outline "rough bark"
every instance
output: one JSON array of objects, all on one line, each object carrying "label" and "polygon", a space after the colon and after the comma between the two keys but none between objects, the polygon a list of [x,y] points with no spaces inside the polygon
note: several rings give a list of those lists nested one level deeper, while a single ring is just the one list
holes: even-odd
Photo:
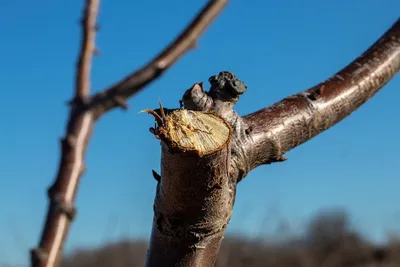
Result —
[{"label": "rough bark", "polygon": [[[212,114],[205,114],[182,110],[177,110],[166,117],[165,125],[156,129],[156,136],[162,140],[161,176],[158,184],[154,207],[155,212],[151,242],[148,254],[147,267],[160,266],[197,266],[206,267],[214,265],[219,246],[230,218],[235,197],[236,182],[230,178],[229,172],[231,128],[223,119]],[[173,124],[172,128],[167,124]],[[173,113],[178,113],[179,117]]]},{"label": "rough bark", "polygon": [[96,22],[99,0],[87,0],[82,21],[82,38],[81,49],[77,65],[75,96],[70,103],[71,109],[66,129],[65,137],[61,140],[61,157],[56,178],[48,190],[49,204],[46,217],[38,247],[31,250],[31,267],[51,267],[59,265],[64,243],[65,243],[71,222],[76,214],[74,203],[80,179],[85,169],[84,159],[86,150],[95,122],[106,112],[116,107],[127,107],[125,101],[160,76],[190,49],[209,24],[213,21],[226,4],[228,0],[211,0],[193,21],[174,42],[165,49],[147,65],[132,74],[109,89],[92,96],[89,95],[90,87],[90,71],[92,54],[96,52],[94,42],[95,31],[97,30]]},{"label": "rough bark", "polygon": [[[350,114],[369,99],[391,79],[400,70],[400,21],[397,21],[370,49],[329,80],[299,94],[289,97],[270,107],[241,118],[233,109],[234,104],[239,100],[239,96],[247,90],[247,86],[232,73],[225,71],[209,79],[211,86],[209,91],[204,91],[202,83],[198,83],[186,91],[181,101],[183,108],[179,112],[195,111],[205,115],[212,112],[224,119],[232,127],[232,138],[230,142],[230,155],[220,154],[228,151],[223,150],[219,153],[206,157],[196,156],[186,151],[174,151],[175,146],[165,136],[169,137],[168,125],[176,120],[180,126],[179,119],[163,113],[175,112],[161,107],[157,112],[147,111],[154,114],[159,125],[156,129],[151,129],[152,133],[162,140],[162,175],[153,174],[158,181],[154,210],[153,230],[147,262],[147,266],[213,266],[218,248],[232,211],[237,183],[243,179],[249,171],[260,165],[285,160],[283,154],[293,148],[332,126]],[[209,190],[215,182],[222,179],[224,186],[213,189],[219,194],[226,197],[226,201],[222,202],[211,199]],[[199,228],[199,222],[212,226],[208,229],[217,229],[205,239],[203,232]],[[207,215],[216,211],[221,211],[226,208],[224,219]],[[221,178],[221,170],[229,169],[226,177]]]}]

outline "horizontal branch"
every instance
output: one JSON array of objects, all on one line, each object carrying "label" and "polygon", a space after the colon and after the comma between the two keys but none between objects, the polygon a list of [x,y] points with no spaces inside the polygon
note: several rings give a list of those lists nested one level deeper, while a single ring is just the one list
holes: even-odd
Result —
[{"label": "horizontal branch", "polygon": [[252,144],[246,147],[248,158],[249,168],[252,169],[260,165],[282,160],[284,153],[305,142],[344,119],[368,100],[386,84],[400,70],[400,18],[384,35],[363,54],[343,69],[327,80],[305,91],[289,97],[269,107],[243,117],[243,123],[248,126],[249,136]]},{"label": "horizontal branch", "polygon": [[195,47],[196,42],[199,37],[217,16],[222,11],[223,7],[227,4],[228,0],[210,0],[207,5],[203,8],[197,16],[178,37],[157,56],[141,69],[135,72],[109,88],[93,96],[89,102],[88,107],[94,111],[97,116],[100,116],[112,108],[120,106],[126,107],[126,100],[143,89],[148,84],[158,78],[182,56],[189,50]]}]

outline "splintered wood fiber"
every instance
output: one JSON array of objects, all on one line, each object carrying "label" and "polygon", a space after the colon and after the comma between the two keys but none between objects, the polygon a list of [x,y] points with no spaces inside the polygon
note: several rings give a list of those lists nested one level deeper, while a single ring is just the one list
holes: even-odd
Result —
[{"label": "splintered wood fiber", "polygon": [[182,109],[181,110],[177,110],[166,116],[165,130],[170,141],[174,142],[177,146],[186,150],[192,150],[197,151],[200,155],[209,154],[222,148],[228,142],[231,135],[231,128],[223,119],[214,114]]}]

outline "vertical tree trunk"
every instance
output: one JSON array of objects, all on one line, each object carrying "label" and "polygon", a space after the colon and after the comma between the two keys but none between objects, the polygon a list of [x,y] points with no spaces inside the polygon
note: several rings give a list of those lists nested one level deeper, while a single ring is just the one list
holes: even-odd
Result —
[{"label": "vertical tree trunk", "polygon": [[148,254],[147,267],[164,266],[194,266],[209,267],[214,266],[216,257],[227,225],[230,219],[235,197],[236,181],[229,176],[231,128],[222,118],[214,114],[183,110],[176,110],[166,117],[162,126],[155,130],[155,134],[162,140],[161,176],[157,188],[154,209],[154,217],[150,248]]}]

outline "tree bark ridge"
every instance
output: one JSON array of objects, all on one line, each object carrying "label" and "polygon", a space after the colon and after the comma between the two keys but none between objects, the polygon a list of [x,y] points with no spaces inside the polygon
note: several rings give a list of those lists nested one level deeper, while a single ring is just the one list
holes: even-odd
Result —
[{"label": "tree bark ridge", "polygon": [[70,111],[65,136],[61,142],[61,157],[58,167],[58,173],[52,185],[48,191],[49,205],[38,247],[31,249],[31,267],[49,267],[58,266],[61,258],[64,244],[68,234],[71,222],[76,213],[74,202],[80,180],[85,168],[84,160],[86,151],[96,120],[107,111],[117,107],[127,108],[126,100],[142,89],[148,84],[158,77],[192,47],[194,43],[224,7],[228,0],[210,0],[206,6],[193,21],[174,42],[149,64],[115,86],[111,87],[109,91],[104,90],[93,96],[89,96],[90,86],[90,72],[92,55],[96,52],[94,38],[97,30],[96,19],[100,0],[86,0],[83,15],[81,22],[82,28],[82,41],[77,63],[75,87],[75,94],[70,103]]},{"label": "tree bark ridge", "polygon": [[113,108],[121,106],[126,106],[125,102],[128,98],[142,90],[148,84],[158,78],[181,57],[188,51],[196,46],[196,42],[199,37],[208,27],[212,23],[228,2],[228,0],[210,0],[194,19],[179,36],[158,55],[148,63],[140,69],[126,77],[109,88],[93,96],[89,101],[88,105],[91,109],[96,111],[97,116],[101,116],[108,111]]},{"label": "tree bark ridge", "polygon": [[[198,126],[195,122],[188,126],[186,122],[177,124],[173,127],[169,127],[165,124],[158,127],[155,132],[156,136],[161,139],[162,148],[161,171],[161,179],[157,186],[154,208],[154,217],[152,234],[146,267],[165,266],[178,266],[209,267],[214,266],[220,243],[231,216],[235,195],[236,183],[229,174],[230,162],[230,152],[231,130],[229,126],[223,119],[211,114],[195,112],[193,114],[201,116],[201,120],[207,124],[209,132],[197,132]],[[186,133],[188,138],[195,142],[209,142],[206,138],[213,138],[219,134],[224,135],[221,142],[214,142],[210,145],[192,145],[192,141],[182,141],[169,131],[176,131],[176,127],[181,127],[181,131]],[[170,113],[165,120],[166,124],[177,123],[169,118],[175,118]],[[183,118],[188,110],[179,110],[172,112],[180,114]],[[210,122],[204,116],[213,117]],[[196,118],[192,117],[189,124]],[[194,132],[189,134],[186,129]],[[203,149],[207,151],[194,151]],[[214,119],[219,118],[219,123]]]},{"label": "tree bark ridge", "polygon": [[38,248],[32,248],[30,257],[32,267],[49,267],[58,266],[61,259],[63,247],[72,221],[76,212],[74,204],[78,186],[81,177],[85,169],[84,158],[88,142],[92,132],[94,122],[93,113],[89,111],[85,111],[82,106],[90,91],[90,79],[91,61],[95,48],[96,21],[99,7],[99,0],[87,0],[85,6],[81,22],[82,26],[82,36],[81,47],[77,63],[74,100],[71,103],[71,110],[67,124],[65,136],[61,141],[61,157],[58,172],[56,178],[48,191],[49,205]]}]

